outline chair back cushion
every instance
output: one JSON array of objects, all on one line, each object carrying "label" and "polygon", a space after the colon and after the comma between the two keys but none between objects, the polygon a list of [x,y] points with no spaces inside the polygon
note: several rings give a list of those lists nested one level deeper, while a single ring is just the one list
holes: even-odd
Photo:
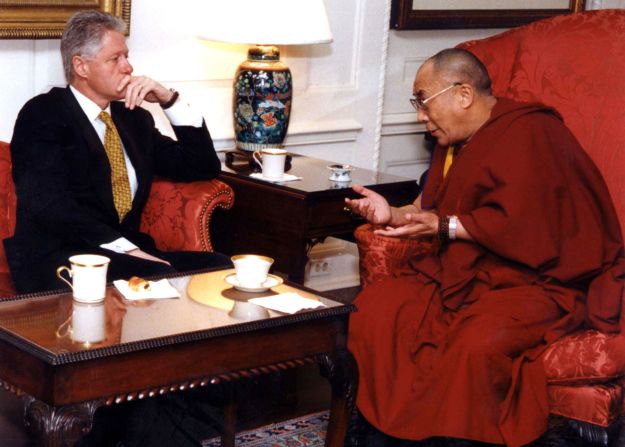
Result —
[{"label": "chair back cushion", "polygon": [[0,296],[6,296],[14,294],[13,288],[5,252],[2,240],[13,235],[15,227],[16,197],[15,190],[12,178],[11,159],[9,144],[5,142],[0,141]]},{"label": "chair back cushion", "polygon": [[485,63],[493,80],[493,94],[524,101],[538,101],[553,107],[561,113],[567,125],[594,161],[605,178],[617,211],[622,228],[625,228],[625,37],[625,10],[598,10],[568,15],[564,15],[532,23],[486,39],[467,42],[459,46],[469,49]]}]

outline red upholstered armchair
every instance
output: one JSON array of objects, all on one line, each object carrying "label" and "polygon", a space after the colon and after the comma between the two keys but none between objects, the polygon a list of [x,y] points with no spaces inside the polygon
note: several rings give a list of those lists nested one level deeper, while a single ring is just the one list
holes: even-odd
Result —
[{"label": "red upholstered armchair", "polygon": [[[542,20],[486,39],[467,42],[460,45],[476,54],[486,65],[492,77],[494,94],[519,100],[538,101],[556,108],[563,116],[566,123],[602,172],[614,201],[621,225],[625,230],[625,38],[625,10],[600,10]],[[610,335],[587,330],[568,335],[551,345],[542,357],[549,384],[550,410],[552,414],[572,419],[584,438],[608,446],[608,436],[617,437],[618,423],[625,413],[625,335]],[[361,281],[363,286],[386,277],[412,274],[407,262],[415,253],[429,248],[428,242],[391,239],[373,235],[368,224],[355,230],[361,257]],[[625,427],[618,442],[612,445],[625,445]],[[621,327],[625,334],[625,297]]]},{"label": "red upholstered armchair", "polygon": [[[174,183],[160,180],[153,183],[150,198],[143,213],[141,229],[151,235],[155,240],[159,249],[166,251],[183,250],[213,251],[209,231],[212,213],[218,207],[228,209],[232,207],[234,200],[234,194],[230,187],[221,181],[215,180],[189,183]],[[11,175],[11,156],[8,143],[0,141],[0,240],[12,235],[15,227],[15,213],[16,201],[15,190]],[[0,242],[0,298],[15,294],[3,245]]]}]

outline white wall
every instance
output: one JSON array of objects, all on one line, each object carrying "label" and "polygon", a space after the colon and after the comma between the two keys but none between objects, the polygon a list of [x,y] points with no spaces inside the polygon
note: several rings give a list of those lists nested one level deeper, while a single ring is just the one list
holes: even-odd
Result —
[{"label": "white wall", "polygon": [[586,0],[586,9],[590,10],[615,8],[620,9],[625,8],[625,0]]},{"label": "white wall", "polygon": [[[416,178],[427,165],[428,155],[421,145],[423,128],[416,123],[416,117],[407,100],[411,94],[411,82],[417,68],[424,59],[441,49],[468,39],[488,36],[501,30],[388,31],[389,0],[325,0],[335,41],[328,45],[281,48],[283,57],[293,72],[295,87],[293,114],[287,142],[291,151],[363,167],[376,168]],[[151,76],[169,86],[177,88],[193,105],[202,111],[218,148],[233,148],[231,117],[231,81],[237,65],[245,58],[246,47],[203,42],[195,38],[205,8],[218,7],[218,0],[132,0],[131,31],[128,43],[135,72]],[[64,85],[58,40],[0,40],[0,83],[3,87],[0,105],[0,140],[10,141],[14,120],[21,106],[31,97],[56,85]],[[625,7],[625,0],[588,0],[588,9]],[[166,128],[166,121],[155,107],[160,125]]]}]

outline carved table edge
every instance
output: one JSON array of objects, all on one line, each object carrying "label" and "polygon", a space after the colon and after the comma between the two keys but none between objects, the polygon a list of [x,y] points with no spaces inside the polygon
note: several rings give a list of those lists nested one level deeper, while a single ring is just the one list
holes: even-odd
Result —
[{"label": "carved table edge", "polygon": [[19,397],[23,396],[28,394],[24,392],[24,391],[17,387],[1,379],[0,380],[0,388],[6,391]]},{"label": "carved table edge", "polygon": [[[120,404],[126,402],[134,401],[165,394],[171,392],[183,391],[245,379],[253,378],[265,374],[269,374],[303,366],[309,364],[318,363],[324,354],[318,354],[301,358],[293,359],[271,364],[213,375],[208,376],[196,379],[187,380],[171,384],[158,386],[133,392],[124,393],[92,399],[95,401],[99,401],[106,405]],[[0,379],[0,388],[16,396],[31,397],[28,393],[4,380]],[[82,402],[76,402],[77,405]]]}]

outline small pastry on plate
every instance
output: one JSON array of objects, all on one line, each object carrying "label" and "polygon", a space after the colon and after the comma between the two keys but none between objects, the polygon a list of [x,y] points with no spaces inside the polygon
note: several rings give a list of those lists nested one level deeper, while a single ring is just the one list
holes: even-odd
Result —
[{"label": "small pastry on plate", "polygon": [[128,280],[128,285],[130,290],[134,292],[147,292],[151,290],[150,282],[140,277],[134,276]]}]

